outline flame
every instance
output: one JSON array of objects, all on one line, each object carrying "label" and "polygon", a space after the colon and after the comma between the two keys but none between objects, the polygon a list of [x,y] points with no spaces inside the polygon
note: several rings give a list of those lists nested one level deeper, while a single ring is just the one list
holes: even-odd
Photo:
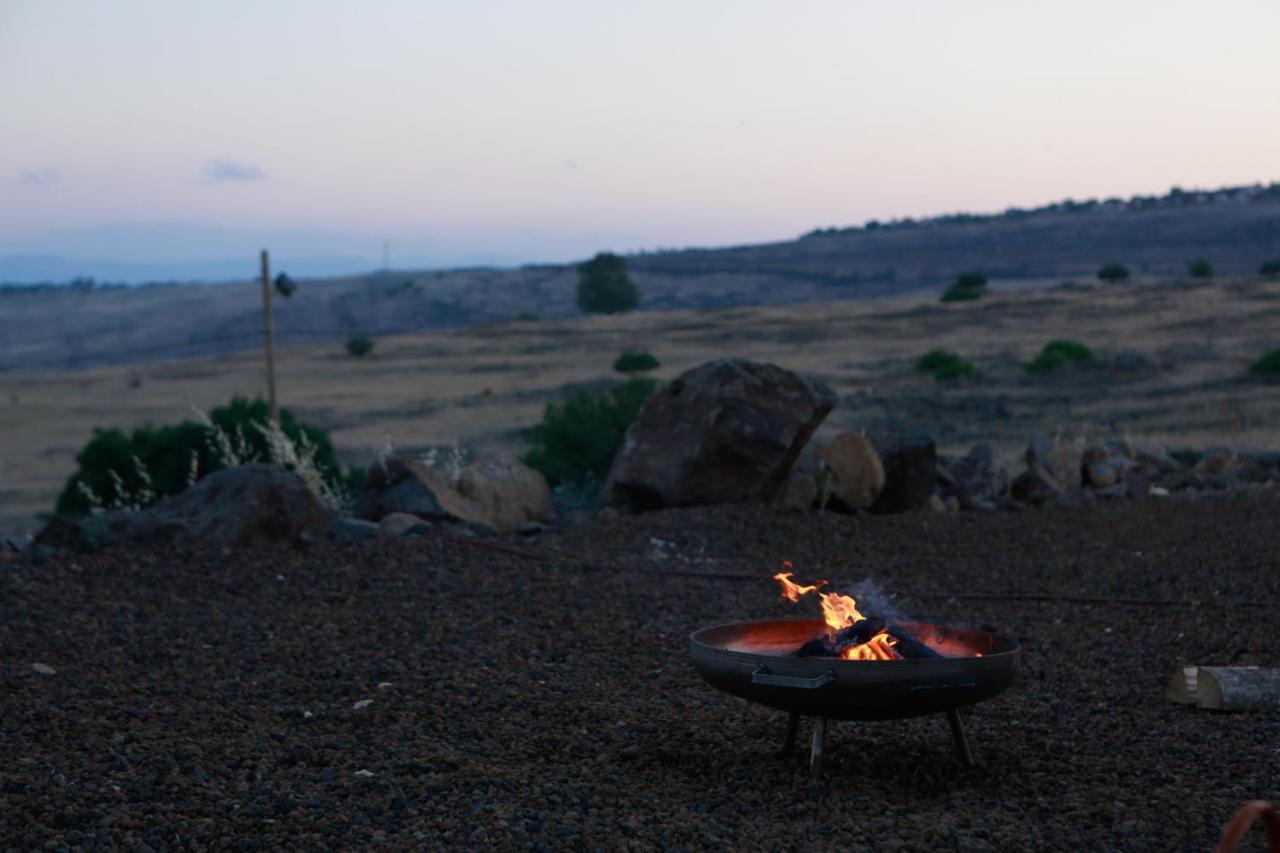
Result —
[{"label": "flame", "polygon": [[[826,585],[828,581],[822,580],[814,585],[804,586],[794,583],[791,579],[794,575],[789,571],[776,573],[773,577],[782,587],[782,595],[793,603],[798,603],[801,597]],[[792,569],[790,562],[783,562],[783,569]]]},{"label": "flame", "polygon": [[[855,598],[834,593],[818,593],[825,622],[833,638],[836,632],[866,618],[857,610]],[[900,658],[891,648],[898,642],[882,630],[865,643],[844,650],[839,654],[842,660],[895,660]],[[794,603],[799,601],[801,597],[826,585],[827,581],[823,580],[813,585],[801,586],[790,579],[794,576],[790,570],[774,574],[773,579],[778,581],[782,588],[781,595]],[[788,570],[793,568],[789,561],[784,561],[782,568]]]}]

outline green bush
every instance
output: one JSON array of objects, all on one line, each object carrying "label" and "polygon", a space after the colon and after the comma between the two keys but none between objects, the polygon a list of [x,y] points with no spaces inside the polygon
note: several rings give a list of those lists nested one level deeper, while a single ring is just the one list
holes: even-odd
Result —
[{"label": "green bush", "polygon": [[656,369],[661,366],[659,360],[654,356],[646,351],[626,351],[619,356],[613,364],[613,370],[622,374],[640,373]]},{"label": "green bush", "polygon": [[[235,397],[229,405],[213,409],[208,418],[216,429],[192,420],[160,427],[144,426],[129,433],[113,428],[96,428],[91,439],[76,457],[77,470],[68,480],[56,503],[56,512],[81,513],[100,507],[142,507],[186,489],[194,480],[239,461],[271,459],[268,438],[258,426],[268,423],[269,411],[265,401]],[[300,424],[287,408],[280,411],[280,428],[296,447],[313,447],[312,461],[322,477],[336,492],[345,492],[363,480],[363,472],[353,472],[344,478],[337,463],[330,438],[324,430]],[[217,437],[216,430],[226,437],[226,445]]]},{"label": "green bush", "polygon": [[358,358],[363,357],[372,351],[374,347],[374,340],[369,336],[365,334],[358,334],[350,337],[346,342],[345,347],[348,354]]},{"label": "green bush", "polygon": [[1201,258],[1188,261],[1188,275],[1194,278],[1212,278],[1214,275],[1214,269],[1211,263],[1207,259]]},{"label": "green bush", "polygon": [[579,280],[577,292],[577,305],[582,312],[611,314],[632,310],[638,305],[639,291],[629,277],[625,260],[614,253],[604,252],[598,254],[591,260],[577,266]]},{"label": "green bush", "polygon": [[973,365],[955,353],[939,349],[931,351],[918,359],[915,365],[915,369],[920,372],[931,373],[937,381],[943,381],[960,378],[974,376],[977,372]]},{"label": "green bush", "polygon": [[958,355],[947,350],[935,349],[922,356],[916,361],[915,369],[920,372],[931,373],[961,358]]},{"label": "green bush", "polygon": [[1054,340],[1046,344],[1038,356],[1026,366],[1027,372],[1036,375],[1043,375],[1068,365],[1093,363],[1094,359],[1092,352],[1086,347],[1078,342],[1066,340]]},{"label": "green bush", "polygon": [[513,321],[518,322],[539,322],[540,318],[539,316],[530,312],[520,312],[513,317]]},{"label": "green bush", "polygon": [[1276,259],[1264,263],[1259,267],[1258,274],[1264,276],[1275,276],[1280,275],[1280,259]]},{"label": "green bush", "polygon": [[941,302],[967,301],[980,299],[985,293],[988,281],[987,276],[980,272],[966,272],[958,275],[949,288],[941,296]]},{"label": "green bush", "polygon": [[1280,377],[1280,349],[1273,349],[1265,354],[1250,366],[1249,371],[1253,375],[1271,378]]},{"label": "green bush", "polygon": [[1115,263],[1107,263],[1100,267],[1095,275],[1099,280],[1112,283],[1125,280],[1129,278],[1130,274],[1127,268],[1123,264]]},{"label": "green bush", "polygon": [[936,381],[946,381],[977,376],[977,370],[971,363],[961,358],[957,358],[956,360],[941,367],[934,371],[934,377]]},{"label": "green bush", "polygon": [[564,483],[583,484],[594,478],[598,483],[605,480],[614,455],[626,430],[634,420],[644,402],[658,386],[657,381],[649,378],[633,378],[602,393],[578,392],[559,404],[549,404],[540,423],[530,429],[528,435],[532,445],[523,458],[524,462],[544,475],[553,488]]}]

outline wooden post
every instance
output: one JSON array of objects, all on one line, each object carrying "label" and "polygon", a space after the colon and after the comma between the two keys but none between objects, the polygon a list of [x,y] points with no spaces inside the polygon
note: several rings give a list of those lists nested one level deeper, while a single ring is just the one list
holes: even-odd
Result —
[{"label": "wooden post", "polygon": [[268,251],[264,249],[261,253],[261,276],[264,324],[267,381],[270,416],[273,423],[279,423],[274,366],[274,325],[271,296],[271,288]]}]

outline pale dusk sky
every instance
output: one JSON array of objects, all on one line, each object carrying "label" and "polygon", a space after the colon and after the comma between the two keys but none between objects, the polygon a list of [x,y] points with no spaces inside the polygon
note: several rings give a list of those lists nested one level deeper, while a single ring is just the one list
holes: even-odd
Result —
[{"label": "pale dusk sky", "polygon": [[155,263],[233,256],[269,240],[299,255],[340,256],[376,264],[387,239],[397,265],[455,263],[472,257],[514,262],[575,259],[596,251],[784,240],[815,227],[962,210],[991,211],[1052,201],[1280,180],[1280,2],[1026,2],[605,2],[167,2],[0,0],[0,256],[37,253]]}]

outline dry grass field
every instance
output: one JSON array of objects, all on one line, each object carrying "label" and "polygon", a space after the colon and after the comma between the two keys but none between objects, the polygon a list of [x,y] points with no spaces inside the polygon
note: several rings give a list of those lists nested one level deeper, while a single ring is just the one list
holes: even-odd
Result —
[{"label": "dry grass field", "polygon": [[[823,430],[866,426],[888,420],[929,430],[945,450],[961,450],[977,440],[993,440],[1011,462],[1035,430],[1059,433],[1067,440],[1116,431],[1151,445],[1280,449],[1280,386],[1247,378],[1248,364],[1280,342],[1280,281],[1221,279],[1207,283],[1178,282],[995,293],[979,302],[942,305],[932,295],[787,306],[640,313],[616,317],[509,323],[381,338],[371,356],[355,360],[334,344],[285,349],[277,360],[281,401],[310,422],[330,429],[343,461],[365,466],[386,443],[411,451],[458,440],[480,453],[522,448],[521,430],[537,421],[545,405],[579,388],[601,387],[612,380],[611,361],[625,348],[645,348],[661,358],[663,379],[716,356],[743,356],[810,373],[831,384],[841,400]],[[179,361],[128,365],[71,373],[0,377],[0,530],[11,535],[35,527],[37,512],[48,510],[94,427],[169,423],[189,416],[191,405],[209,409],[237,394],[259,395],[264,387],[262,361],[255,353]],[[1036,380],[1022,369],[1047,340],[1078,339],[1098,355],[1098,366]],[[917,357],[939,346],[970,359],[983,374],[976,379],[943,384],[912,370]]]}]

